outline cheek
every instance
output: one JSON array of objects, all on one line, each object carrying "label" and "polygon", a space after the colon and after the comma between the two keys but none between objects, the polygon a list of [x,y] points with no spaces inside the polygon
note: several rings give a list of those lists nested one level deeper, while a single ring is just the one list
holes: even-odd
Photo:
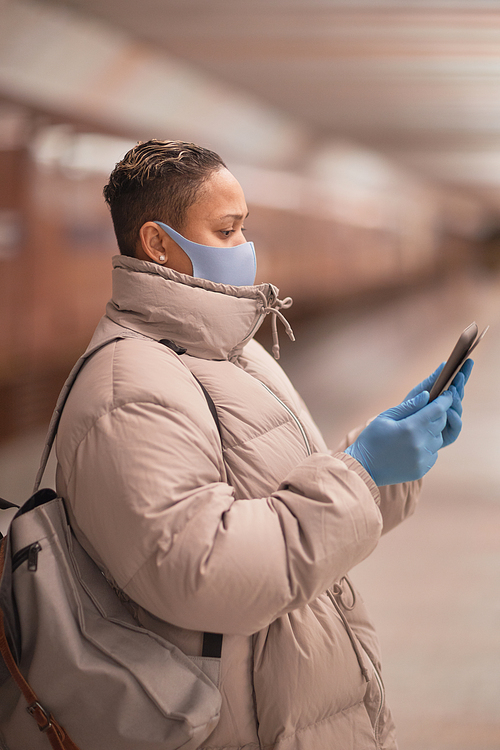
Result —
[{"label": "cheek", "polygon": [[244,233],[240,230],[233,235],[233,239],[232,246],[236,246],[237,245],[242,244],[248,241],[247,238]]},{"label": "cheek", "polygon": [[174,250],[170,253],[169,258],[168,266],[177,272],[192,276],[193,274],[193,269],[191,261],[185,252],[180,247],[176,245]]}]

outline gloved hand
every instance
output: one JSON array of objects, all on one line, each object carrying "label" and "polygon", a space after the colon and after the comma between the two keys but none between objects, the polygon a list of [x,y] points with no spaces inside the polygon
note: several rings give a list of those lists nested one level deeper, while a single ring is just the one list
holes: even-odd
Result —
[{"label": "gloved hand", "polygon": [[[472,359],[467,359],[453,380],[449,388],[453,398],[452,407],[448,410],[447,423],[443,431],[443,445],[440,447],[445,447],[453,443],[457,438],[460,433],[462,426],[461,415],[462,417],[462,401],[464,394],[464,388],[470,376],[474,363]],[[444,366],[444,361],[432,374],[409,392],[404,401],[412,399],[420,393],[424,391],[430,391],[434,383]]]},{"label": "gloved hand", "polygon": [[380,414],[364,429],[353,444],[344,451],[354,457],[368,472],[378,486],[393,484],[419,479],[427,473],[437,460],[437,452],[443,445],[443,431],[447,425],[448,413],[456,397],[450,391],[446,391],[429,404],[429,391],[423,390],[415,396]]}]

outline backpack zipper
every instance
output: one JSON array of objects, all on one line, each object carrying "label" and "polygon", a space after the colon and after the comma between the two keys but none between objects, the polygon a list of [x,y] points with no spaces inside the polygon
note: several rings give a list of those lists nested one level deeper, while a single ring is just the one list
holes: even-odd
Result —
[{"label": "backpack zipper", "polygon": [[31,572],[36,572],[38,563],[38,554],[41,549],[39,542],[35,542],[21,549],[12,556],[12,571],[14,572],[23,562],[28,561],[28,570]]},{"label": "backpack zipper", "polygon": [[276,399],[292,418],[296,424],[303,438],[304,442],[306,446],[307,453],[309,456],[313,454],[310,445],[310,444],[304,429],[299,419],[287,405],[266,385],[260,381],[264,388]]}]

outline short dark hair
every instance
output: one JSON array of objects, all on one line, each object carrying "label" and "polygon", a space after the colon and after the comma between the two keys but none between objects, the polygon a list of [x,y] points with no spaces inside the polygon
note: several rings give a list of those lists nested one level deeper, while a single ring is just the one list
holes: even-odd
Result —
[{"label": "short dark hair", "polygon": [[121,254],[134,257],[140,229],[146,221],[162,220],[178,231],[182,230],[186,210],[195,202],[197,194],[210,174],[226,166],[219,155],[212,151],[194,144],[180,141],[149,140],[137,144],[117,163],[110,176],[108,184],[103,189],[104,198],[110,209],[117,241]]}]

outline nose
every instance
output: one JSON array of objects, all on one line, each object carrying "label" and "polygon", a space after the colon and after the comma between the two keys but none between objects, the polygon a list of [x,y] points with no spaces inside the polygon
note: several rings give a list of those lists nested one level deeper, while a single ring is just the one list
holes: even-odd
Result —
[{"label": "nose", "polygon": [[241,244],[246,242],[247,240],[241,228],[239,230],[235,232],[232,236],[232,240],[231,245],[233,247]]}]

